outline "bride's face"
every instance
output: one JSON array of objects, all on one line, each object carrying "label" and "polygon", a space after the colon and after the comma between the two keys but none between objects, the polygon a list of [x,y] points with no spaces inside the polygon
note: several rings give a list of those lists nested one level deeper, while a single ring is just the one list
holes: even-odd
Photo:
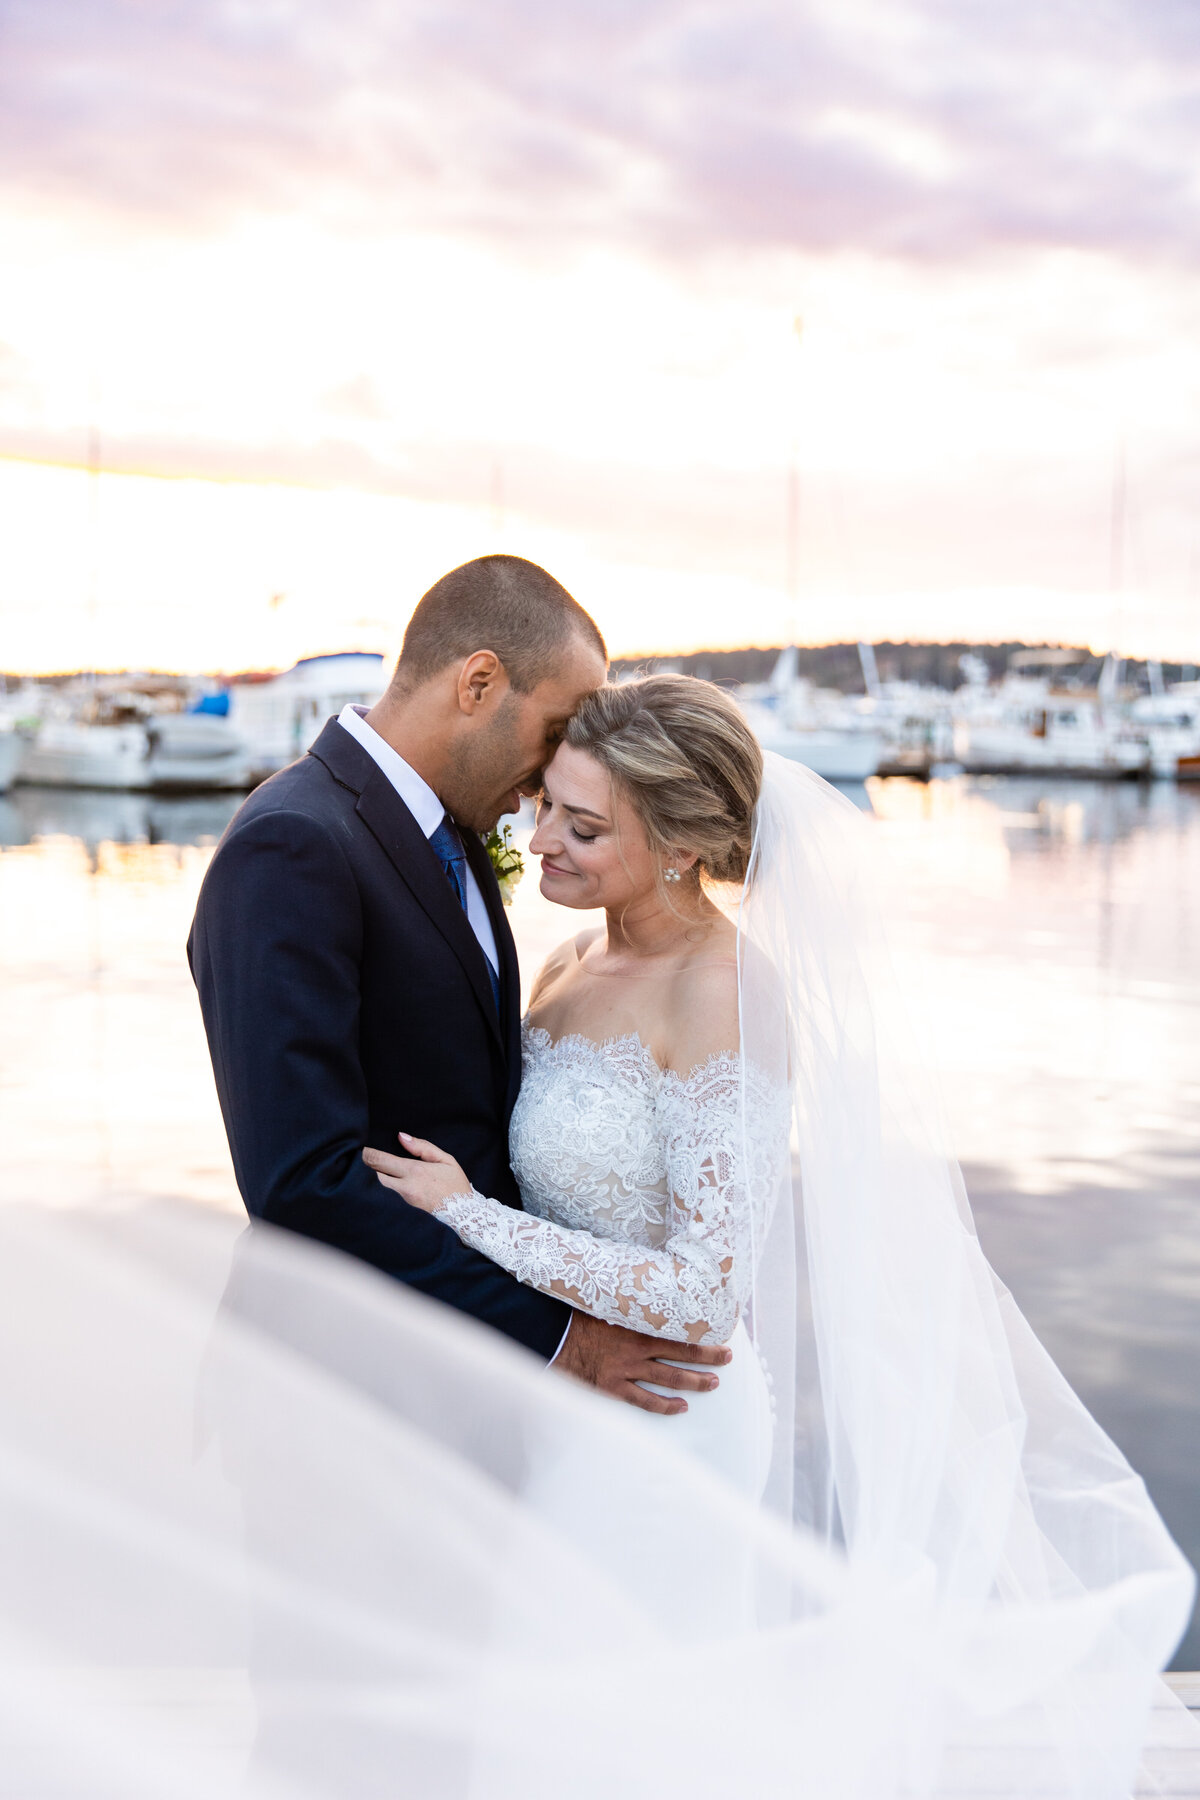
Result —
[{"label": "bride's face", "polygon": [[614,794],[606,771],[588,753],[563,742],[543,772],[544,785],[530,850],[542,858],[541,893],[555,903],[578,908],[621,908],[657,887],[657,863],[636,813],[626,800]]}]

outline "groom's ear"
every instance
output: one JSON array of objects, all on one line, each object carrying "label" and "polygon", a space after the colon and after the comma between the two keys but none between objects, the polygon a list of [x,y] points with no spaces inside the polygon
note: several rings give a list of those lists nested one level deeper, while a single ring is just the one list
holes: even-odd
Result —
[{"label": "groom's ear", "polygon": [[480,650],[468,657],[459,669],[457,683],[457,698],[460,711],[470,716],[485,707],[494,710],[496,702],[508,691],[509,683],[502,661],[492,650]]}]

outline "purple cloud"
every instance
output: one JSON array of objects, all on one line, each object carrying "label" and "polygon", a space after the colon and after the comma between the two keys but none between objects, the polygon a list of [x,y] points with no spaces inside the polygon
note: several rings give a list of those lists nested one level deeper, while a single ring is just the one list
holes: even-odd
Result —
[{"label": "purple cloud", "polygon": [[738,8],[688,0],[458,0],[387,5],[375,0],[261,0],[0,0],[0,184],[29,204],[97,208],[163,225],[213,226],[244,209],[304,209],[389,224],[466,230],[534,246],[582,240],[635,242],[664,254],[778,247],[875,250],[916,258],[957,257],[980,249],[1060,244],[1192,260],[1200,248],[1200,12],[1191,0],[1012,0],[902,0],[868,13],[773,0]]}]

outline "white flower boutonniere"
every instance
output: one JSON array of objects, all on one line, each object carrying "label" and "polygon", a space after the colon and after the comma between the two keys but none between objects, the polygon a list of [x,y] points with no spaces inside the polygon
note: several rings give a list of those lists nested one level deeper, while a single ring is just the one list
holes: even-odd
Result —
[{"label": "white flower boutonniere", "polygon": [[512,827],[506,824],[501,831],[494,828],[484,840],[484,845],[499,885],[502,901],[505,906],[511,906],[513,894],[524,873],[523,857],[512,842]]}]

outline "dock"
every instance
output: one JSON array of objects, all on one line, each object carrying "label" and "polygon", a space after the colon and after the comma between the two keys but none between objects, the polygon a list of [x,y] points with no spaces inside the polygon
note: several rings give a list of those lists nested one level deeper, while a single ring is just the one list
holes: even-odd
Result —
[{"label": "dock", "polygon": [[[133,1746],[141,1743],[185,1757],[189,1776],[214,1799],[241,1793],[258,1720],[247,1669],[89,1670],[66,1688],[75,1726],[83,1742],[98,1725],[105,1735],[115,1722],[123,1723]],[[1166,1674],[1166,1688],[1154,1710],[1141,1775],[1129,1800],[1200,1800],[1200,1672]],[[1021,1779],[1021,1762],[1029,1753],[1018,1743],[998,1743],[950,1753],[935,1792],[936,1800],[1034,1799],[1043,1790],[1035,1777],[1027,1786]],[[79,1787],[67,1775],[60,1784],[46,1777],[44,1721],[20,1743],[7,1735],[0,1767],[0,1800],[24,1800],[33,1791],[43,1800],[79,1800]],[[636,1781],[627,1790],[636,1795]]]},{"label": "dock", "polygon": [[1155,1708],[1144,1761],[1143,1777],[1135,1791],[1136,1800],[1149,1800],[1149,1796],[1159,1796],[1161,1800],[1200,1800],[1200,1676],[1200,1672],[1166,1673],[1164,1682],[1188,1713],[1194,1732],[1181,1718],[1176,1708],[1165,1702]]}]

